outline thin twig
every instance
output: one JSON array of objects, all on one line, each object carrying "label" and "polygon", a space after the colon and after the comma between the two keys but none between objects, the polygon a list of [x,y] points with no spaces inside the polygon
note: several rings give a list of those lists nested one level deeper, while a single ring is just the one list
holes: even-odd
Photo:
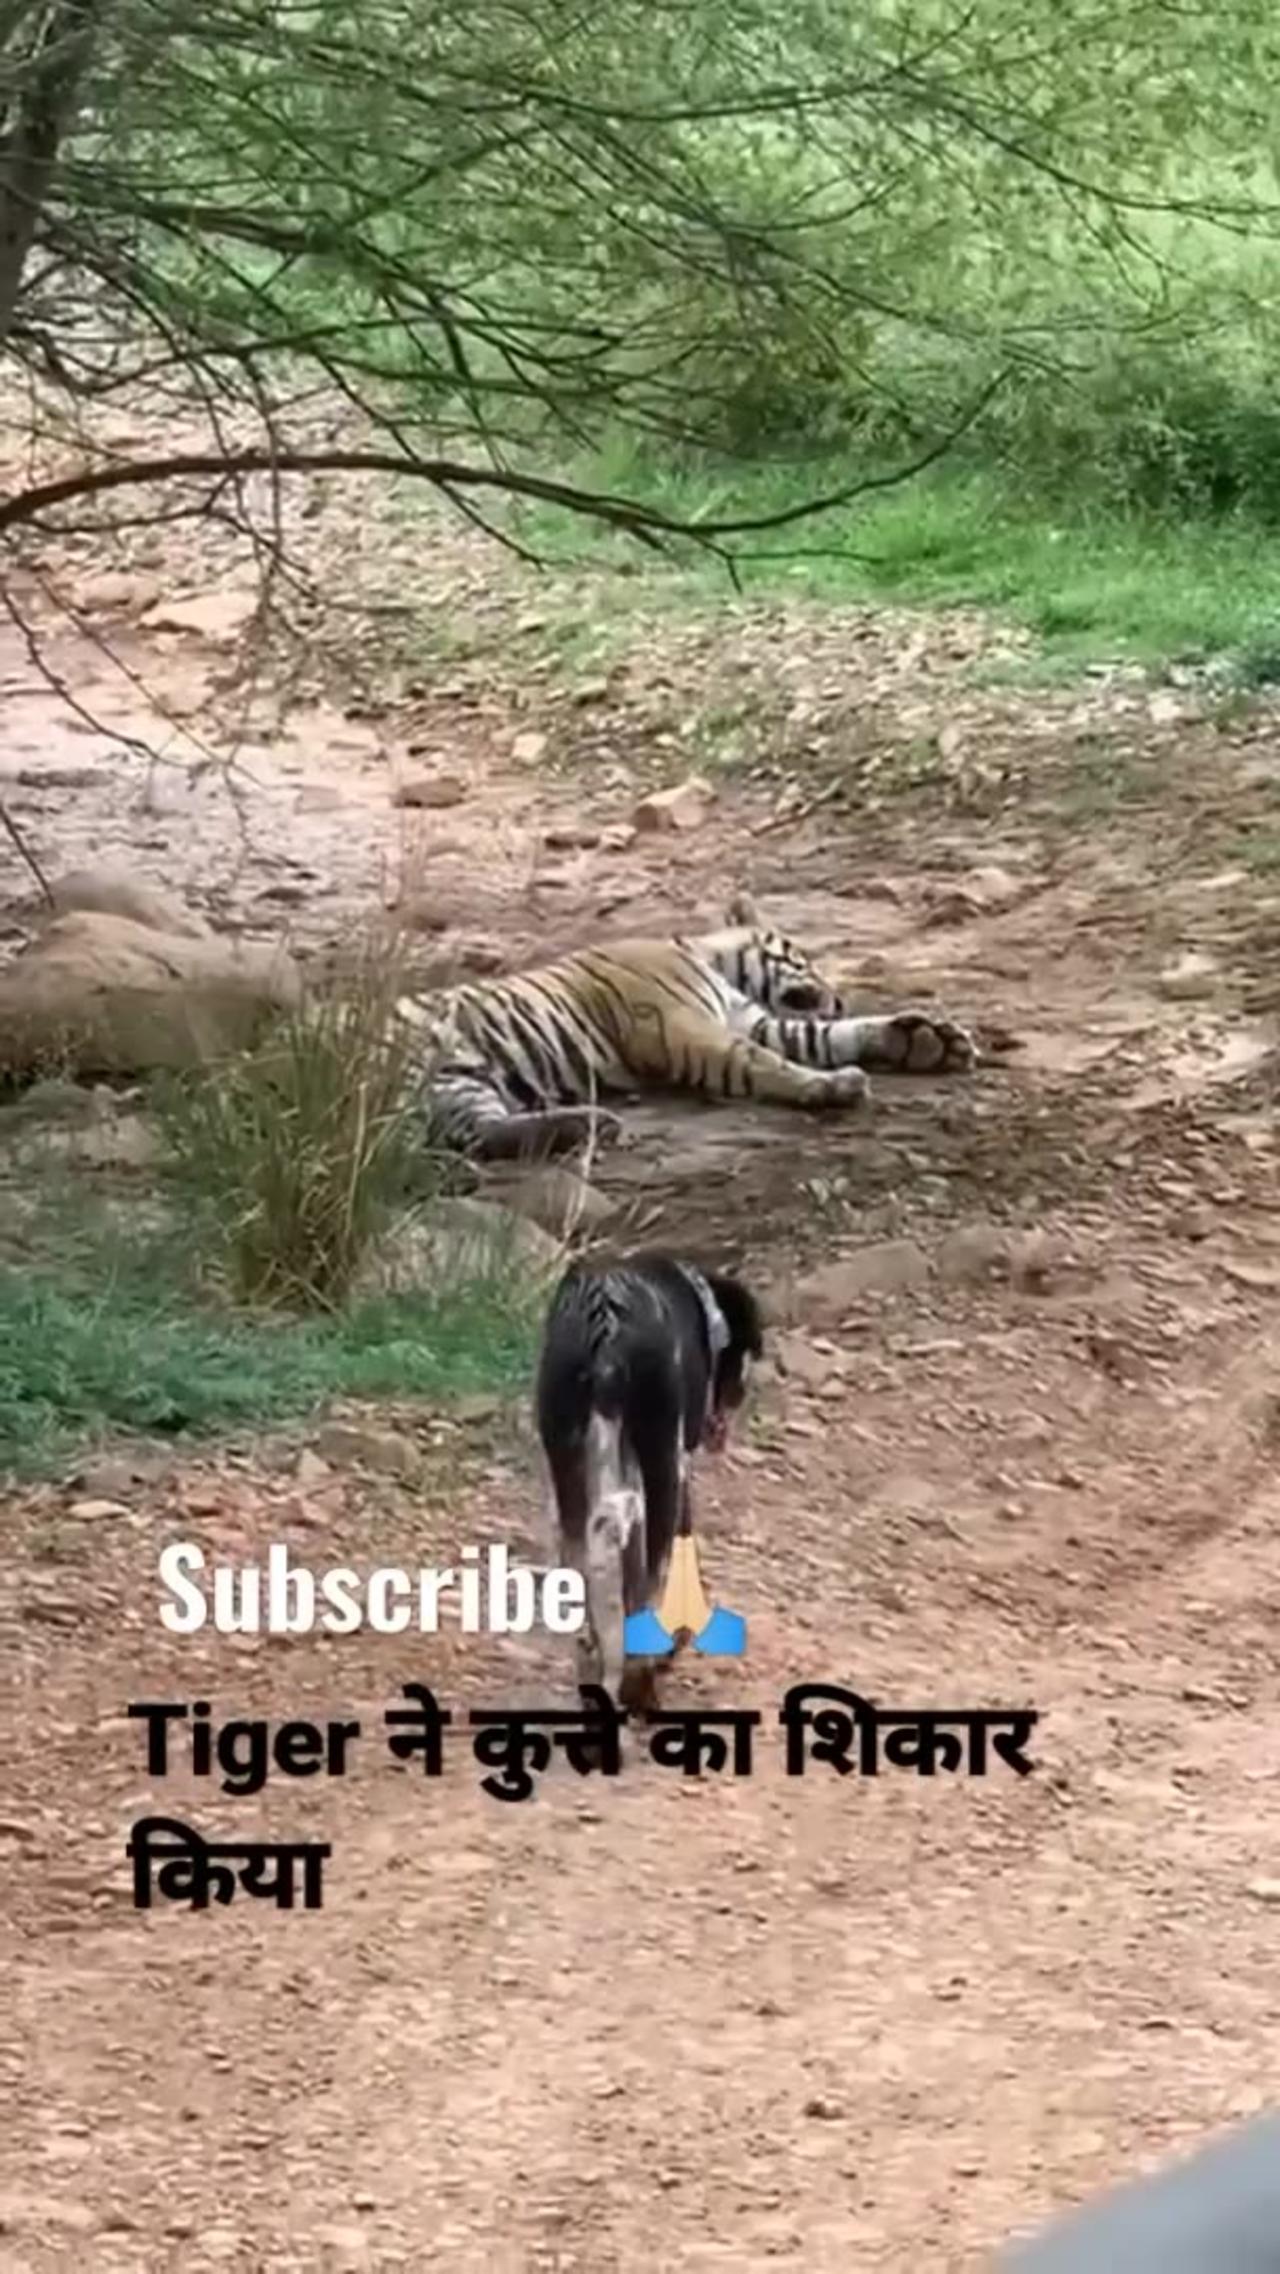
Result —
[{"label": "thin twig", "polygon": [[5,803],[0,799],[0,825],[4,828],[20,858],[30,871],[47,905],[51,911],[56,909],[56,902],[51,887],[37,858]]}]

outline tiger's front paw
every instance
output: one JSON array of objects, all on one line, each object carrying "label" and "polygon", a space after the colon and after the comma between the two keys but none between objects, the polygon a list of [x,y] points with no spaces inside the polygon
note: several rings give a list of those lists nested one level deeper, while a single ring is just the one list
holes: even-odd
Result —
[{"label": "tiger's front paw", "polygon": [[812,1102],[820,1109],[859,1110],[870,1104],[871,1088],[867,1075],[858,1068],[847,1067],[824,1074],[812,1092]]},{"label": "tiger's front paw", "polygon": [[925,1075],[972,1071],[978,1063],[978,1049],[972,1037],[965,1029],[942,1016],[927,1012],[910,1010],[886,1018],[877,1043],[876,1058],[885,1071]]}]

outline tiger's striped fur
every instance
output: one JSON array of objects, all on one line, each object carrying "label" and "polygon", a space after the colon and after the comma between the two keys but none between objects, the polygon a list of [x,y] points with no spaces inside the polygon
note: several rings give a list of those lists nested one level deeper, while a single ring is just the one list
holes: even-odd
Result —
[{"label": "tiger's striped fur", "polygon": [[527,1151],[562,1151],[617,1130],[616,1116],[600,1112],[595,1101],[612,1094],[663,1087],[819,1109],[858,1108],[869,1095],[868,1072],[939,1073],[972,1068],[977,1056],[968,1035],[948,1021],[916,1010],[885,1016],[851,1015],[834,990],[791,940],[756,925],[737,925],[703,937],[625,940],[583,950],[523,974],[457,987],[431,999],[401,998],[398,1014],[421,1032],[422,1104],[437,1136],[446,1145],[492,1158]]}]

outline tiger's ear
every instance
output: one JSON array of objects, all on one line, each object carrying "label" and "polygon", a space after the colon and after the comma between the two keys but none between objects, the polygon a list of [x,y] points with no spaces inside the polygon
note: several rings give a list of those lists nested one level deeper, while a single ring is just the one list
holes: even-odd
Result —
[{"label": "tiger's ear", "polygon": [[758,929],[761,920],[755,904],[750,895],[744,891],[739,891],[729,902],[726,914],[726,922],[732,926],[747,926]]}]

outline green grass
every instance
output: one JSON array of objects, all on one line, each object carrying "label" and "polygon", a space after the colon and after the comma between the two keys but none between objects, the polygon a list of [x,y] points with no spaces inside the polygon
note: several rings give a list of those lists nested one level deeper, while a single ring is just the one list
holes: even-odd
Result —
[{"label": "green grass", "polygon": [[447,1172],[426,1146],[412,1104],[411,1037],[388,1013],[404,982],[396,938],[361,943],[346,982],[307,1014],[281,1019],[255,1048],[152,1088],[150,1134],[159,1139],[153,1171],[140,1177],[105,1158],[87,1174],[74,1089],[0,1107],[0,1473],[48,1471],[78,1447],[120,1433],[195,1437],[305,1415],[336,1395],[444,1400],[470,1392],[502,1392],[527,1380],[543,1277],[514,1216],[468,1212],[446,1198]]},{"label": "green grass", "polygon": [[534,1298],[504,1260],[440,1292],[404,1293],[360,1301],[332,1316],[291,1317],[235,1311],[201,1295],[183,1245],[171,1233],[127,1239],[98,1220],[20,1264],[0,1265],[0,1474],[35,1475],[55,1470],[86,1447],[122,1434],[204,1438],[229,1429],[302,1417],[337,1395],[367,1398],[409,1396],[442,1401],[475,1392],[515,1393],[528,1379],[535,1327]]},{"label": "green grass", "polygon": [[[1040,639],[1048,668],[1113,658],[1156,663],[1212,657],[1238,658],[1247,677],[1255,659],[1280,649],[1280,532],[1248,515],[1183,517],[1109,511],[1097,498],[1079,506],[1019,497],[993,472],[955,466],[790,529],[752,539],[755,555],[740,562],[741,583],[748,594],[787,593],[833,602],[877,601],[915,606],[975,605],[1002,614]],[[694,517],[777,511],[855,477],[850,464],[735,469],[733,483],[693,469],[674,470],[622,449],[575,471],[579,479]],[[624,539],[601,539],[563,514],[522,516],[521,528],[560,558],[636,562]],[[621,591],[647,606],[661,593],[672,606],[686,606],[694,593],[724,592],[724,572],[708,559],[665,571],[650,569]]]}]

